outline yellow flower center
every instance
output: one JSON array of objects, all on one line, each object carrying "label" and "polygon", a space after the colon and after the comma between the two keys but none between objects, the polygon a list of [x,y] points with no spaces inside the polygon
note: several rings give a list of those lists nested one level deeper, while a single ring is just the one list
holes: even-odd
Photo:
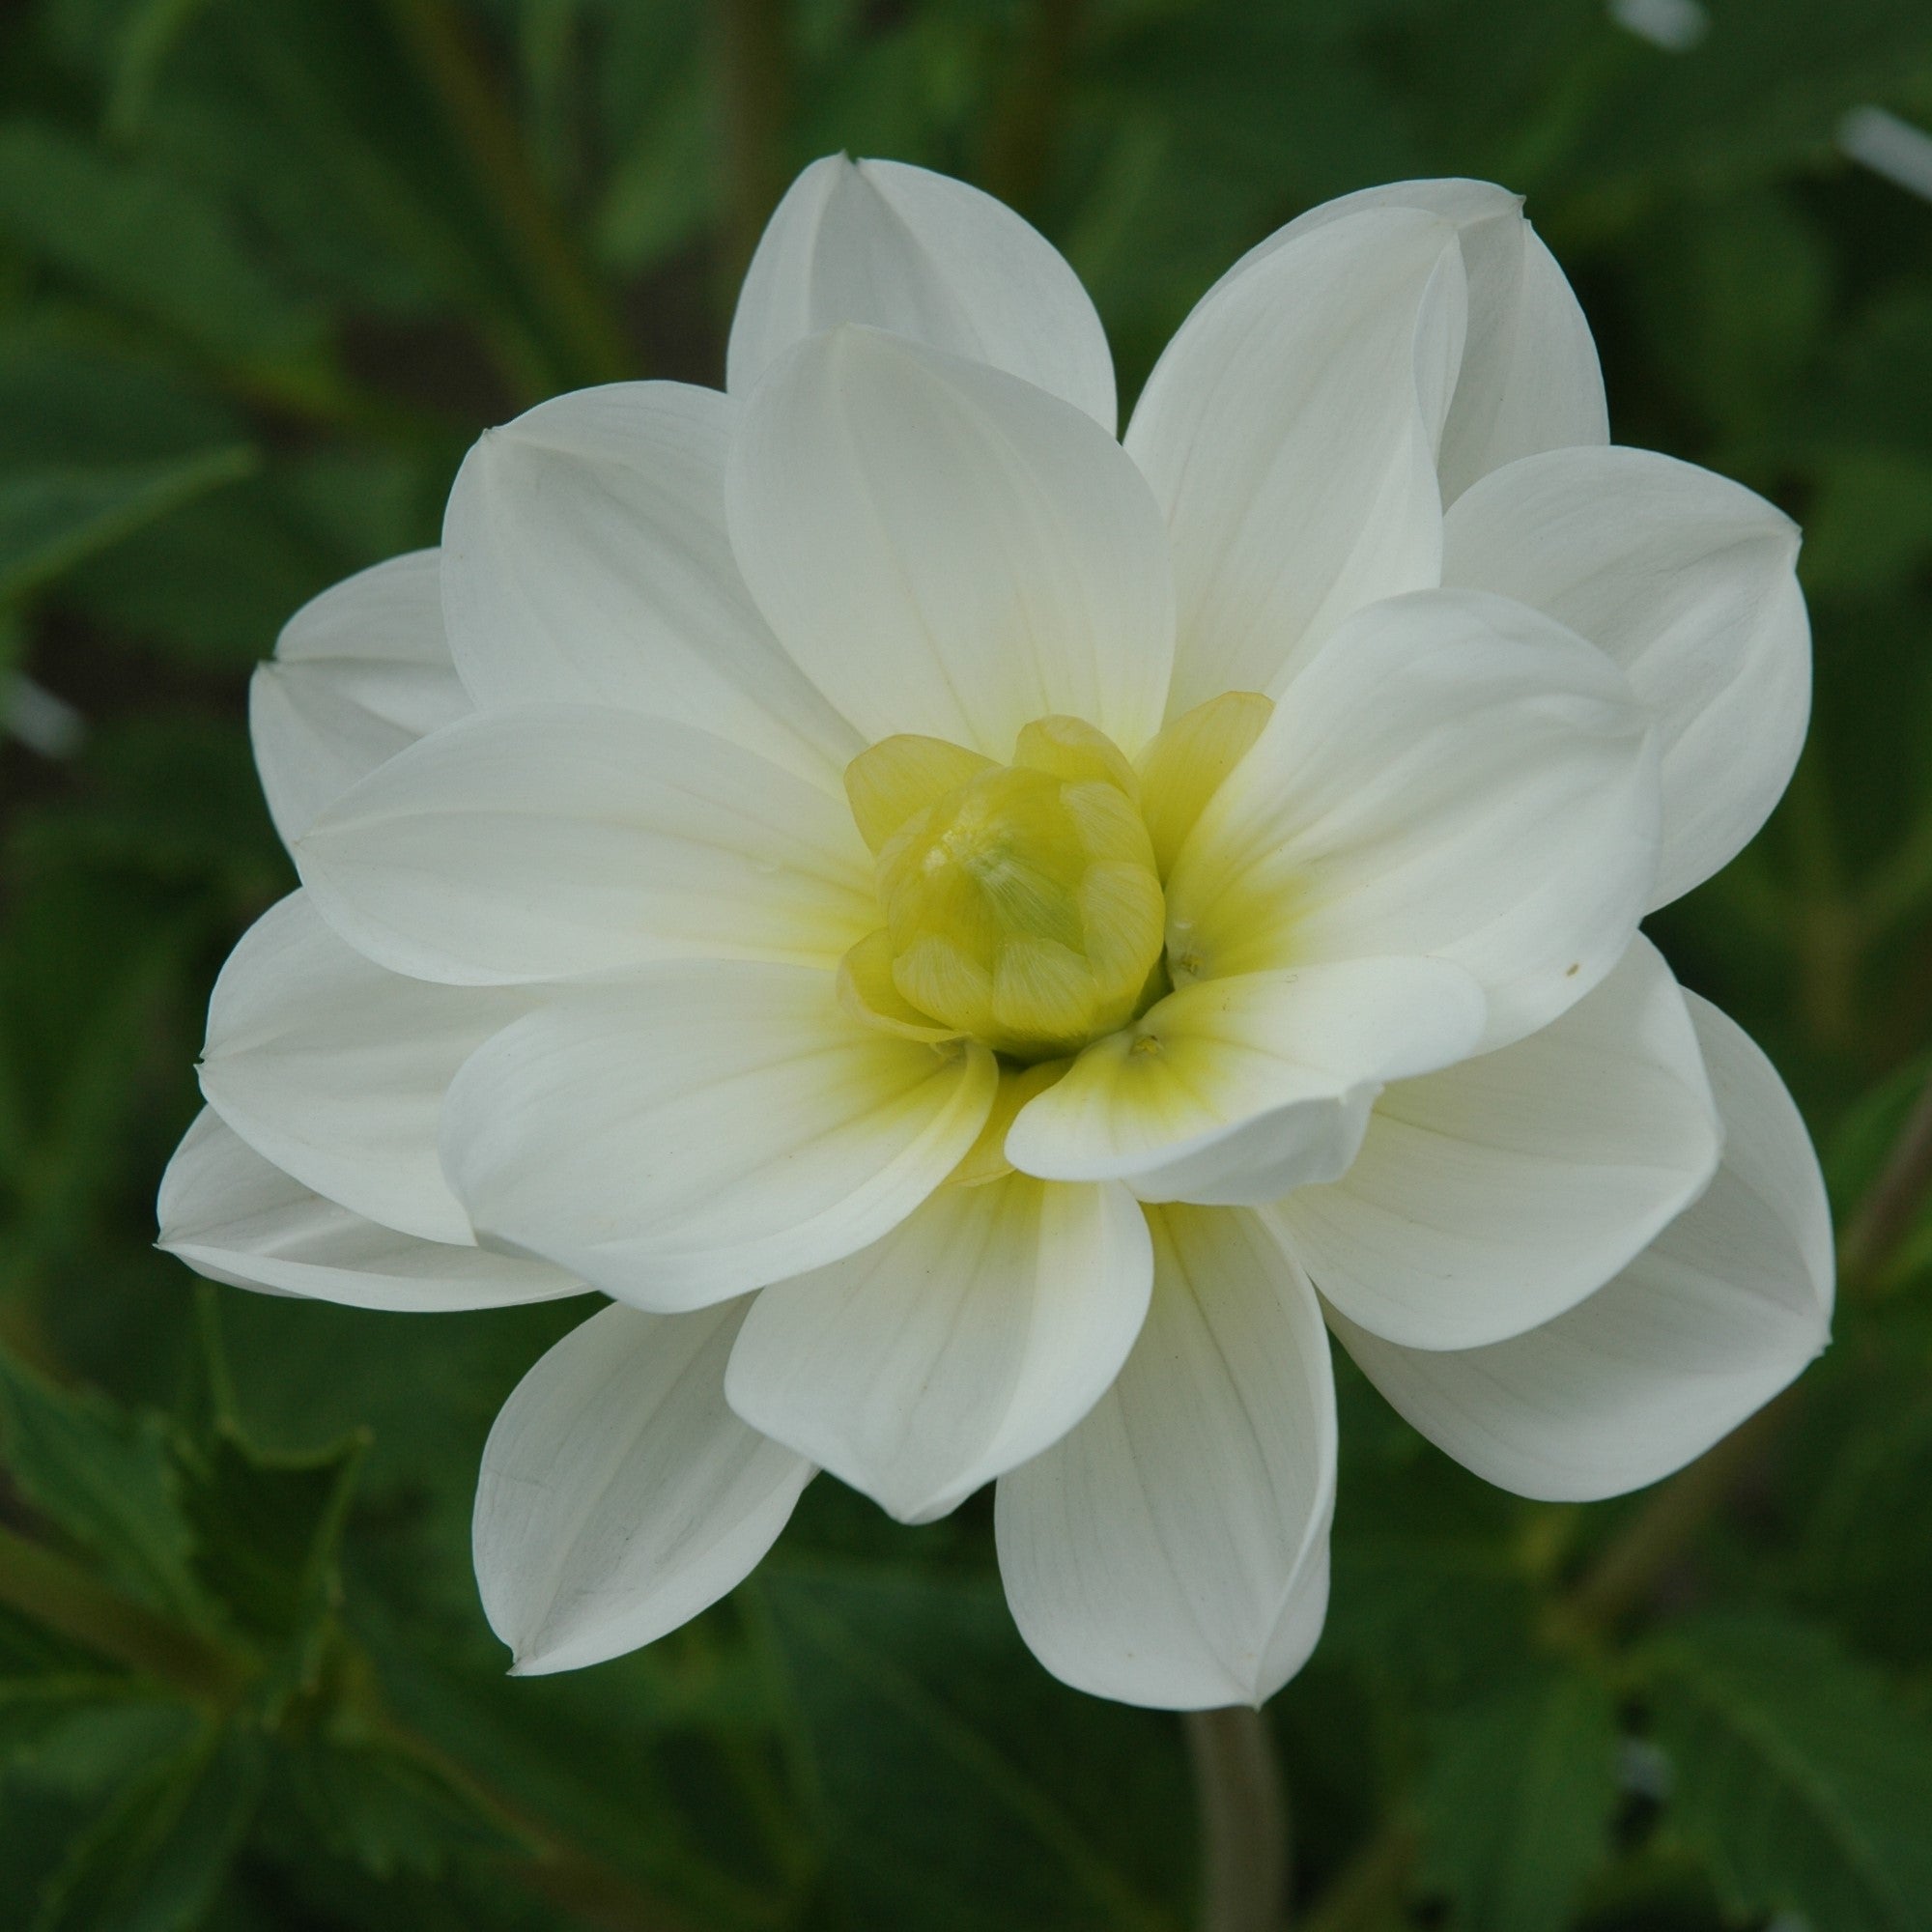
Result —
[{"label": "yellow flower center", "polygon": [[921,1012],[1014,1059],[1033,1061],[1067,1053],[1132,1018],[1163,945],[1163,896],[1131,767],[1102,733],[1074,720],[1041,720],[1021,732],[1013,763],[1003,767],[937,740],[889,738],[856,759],[846,781],[863,827],[872,801],[890,796],[895,807],[922,799],[877,847],[877,879],[891,950],[890,977],[896,993]]},{"label": "yellow flower center", "polygon": [[1062,1059],[1127,1024],[1169,988],[1162,880],[1203,806],[1259,731],[1271,706],[1252,694],[1231,694],[1176,722],[1143,752],[1138,770],[1102,732],[1077,719],[1048,716],[1023,728],[1009,765],[942,740],[907,735],[881,740],[848,766],[845,784],[859,828],[874,854],[883,927],[850,951],[841,973],[841,995],[868,1022],[929,1040],[968,1036],[1022,1065]]}]

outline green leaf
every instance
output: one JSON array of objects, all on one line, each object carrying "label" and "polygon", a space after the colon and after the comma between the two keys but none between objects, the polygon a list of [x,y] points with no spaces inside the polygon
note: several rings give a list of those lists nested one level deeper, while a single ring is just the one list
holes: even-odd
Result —
[{"label": "green leaf", "polygon": [[1802,575],[1810,593],[1865,593],[1904,589],[1932,555],[1932,452],[1904,452],[1856,444],[1843,450],[1825,450],[1819,454],[1817,495],[1806,523]]},{"label": "green leaf", "polygon": [[[249,488],[218,491],[187,505],[163,524],[138,529],[63,582],[59,599],[99,624],[162,649],[170,660],[236,671],[270,654],[281,626],[301,603],[382,553],[346,551],[331,530],[314,526],[290,485],[290,465],[279,459]],[[364,502],[362,517],[338,516],[338,523],[361,522],[374,505]]]},{"label": "green leaf", "polygon": [[[123,714],[102,720],[68,767],[79,782],[54,799],[16,810],[8,840],[20,876],[71,902],[99,894],[109,918],[128,926],[128,881],[135,877],[159,889],[156,900],[189,915],[199,894],[205,916],[183,921],[197,947],[228,943],[240,923],[288,890],[288,861],[269,820],[246,741],[229,721],[172,711],[147,717]],[[40,954],[0,969],[0,991],[21,973],[35,979],[58,973],[59,962]],[[207,980],[194,973],[186,982],[191,1029],[198,1037],[205,1015]],[[43,1053],[55,1077],[96,1023],[90,1014],[79,1040]],[[125,1074],[138,1060],[139,1038],[111,1049]],[[169,938],[168,923],[151,914],[141,923],[155,938]],[[170,782],[183,770],[195,773],[194,785]],[[185,1072],[186,1061],[166,1066],[169,1075]]]},{"label": "green leaf", "polygon": [[184,458],[144,462],[47,468],[0,477],[0,600],[19,595],[213,491],[253,473],[257,459],[249,446],[237,444]]},{"label": "green leaf", "polygon": [[1897,1690],[1817,1630],[1768,1617],[1706,1620],[1678,1630],[1650,1648],[1640,1660],[1660,1741],[1674,1764],[1675,1786],[1666,1815],[1677,1833],[1701,1855],[1730,1908],[1741,1915],[1794,1911],[1825,1932],[1920,1932],[1932,1919],[1932,1733],[1907,1712]]},{"label": "green leaf", "polygon": [[1449,1714],[1419,1791],[1424,1884],[1446,1892],[1454,1902],[1454,1922],[1479,1932],[1558,1932],[1569,1923],[1582,1888],[1606,1856],[1617,1799],[1615,1709],[1608,1689],[1595,1677],[1548,1671]]},{"label": "green leaf", "polygon": [[120,33],[106,120],[110,133],[126,136],[139,129],[168,55],[195,17],[209,9],[213,0],[133,0]]},{"label": "green leaf", "polygon": [[1051,1681],[1023,1649],[998,1590],[964,1577],[771,1571],[757,1584],[799,1712],[811,1774],[822,1797],[833,1863],[862,1932],[917,1924],[925,1932],[1040,1926],[1143,1932],[1175,1926],[1191,1859],[1191,1815],[1170,1719],[1079,1697]]},{"label": "green leaf", "polygon": [[[14,869],[6,921],[0,926],[0,1204],[13,1221],[0,1251],[0,1277],[28,1278],[57,1251],[73,1251],[99,1240],[106,1215],[128,1196],[128,1165],[148,1125],[157,1086],[178,1108],[181,1079],[199,1035],[205,985],[190,979],[189,949],[194,904],[179,878],[157,890],[128,872],[91,878],[71,863],[31,878],[24,865]],[[68,857],[90,813],[69,797],[58,808]],[[12,857],[22,858],[36,815],[22,810],[12,829]],[[83,763],[93,766],[112,746],[84,747]],[[164,822],[173,813],[150,806],[150,823]],[[142,1174],[137,1198],[152,1193],[153,1176]]]},{"label": "green leaf", "polygon": [[[1932,1492],[1932,1392],[1912,1397],[1886,1391],[1887,1400],[1874,1402],[1869,1384],[1861,1384],[1842,1405],[1816,1419],[1824,1478],[1807,1521],[1804,1547],[1795,1578],[1807,1604],[1830,1616],[1834,1626],[1873,1657],[1911,1666],[1925,1662],[1932,1639],[1925,1609],[1932,1597],[1932,1542],[1924,1534],[1923,1497]],[[1877,1341],[1898,1346],[1902,1383],[1922,1387],[1922,1356],[1896,1321]]]},{"label": "green leaf", "polygon": [[153,1690],[128,1678],[86,1670],[0,1681],[0,1772],[35,1755],[75,1721],[105,1708],[123,1709],[132,1704],[152,1704],[156,1701]]},{"label": "green leaf", "polygon": [[1322,1643],[1334,1655],[1389,1674],[1418,1694],[1431,1698],[1467,1691],[1508,1670],[1521,1653],[1533,1613],[1534,1596],[1520,1561],[1505,1548],[1477,1536],[1412,1528],[1356,1533],[1336,1539],[1332,1609]]},{"label": "green leaf", "polygon": [[186,1750],[128,1788],[98,1822],[76,1841],[47,1889],[34,1932],[183,1932],[202,1919],[218,1893],[257,1802],[262,1780],[261,1740],[245,1732],[210,1726]]},{"label": "green leaf", "polygon": [[76,316],[43,307],[0,327],[0,474],[66,464],[85,466],[198,456],[243,440],[244,425],[237,412],[150,351],[116,342]]},{"label": "green leaf", "polygon": [[150,1605],[179,1613],[194,1614],[200,1602],[188,1570],[190,1535],[180,1506],[165,1425],[157,1417],[123,1410],[92,1393],[59,1387],[0,1349],[0,1452],[14,1487],[47,1519],[94,1554],[116,1581]]},{"label": "green leaf", "polygon": [[118,165],[57,128],[18,121],[0,127],[0,232],[98,296],[172,331],[188,344],[220,361],[247,366],[288,365],[311,359],[323,341],[318,317],[274,285],[239,244],[220,211],[186,185],[149,167]]},{"label": "green leaf", "polygon": [[[1823,1147],[1823,1164],[1831,1198],[1841,1220],[1850,1216],[1880,1179],[1932,1069],[1932,1054],[1919,1053],[1906,1059],[1845,1108]],[[1909,1278],[1928,1262],[1927,1247],[1932,1244],[1932,1206],[1921,1204],[1901,1235],[1879,1274],[1879,1283],[1893,1284]]]},{"label": "green leaf", "polygon": [[1617,196],[1636,185],[1728,188],[1759,182],[1804,164],[1829,147],[1840,116],[1859,103],[1888,98],[1926,73],[1932,51],[1919,0],[1842,0],[1829,7],[1812,0],[1705,0],[1711,27],[1692,46],[1678,53],[1644,46],[1604,18],[1598,30],[1607,49],[1598,60],[1606,81],[1591,91],[1586,128],[1565,156],[1565,181],[1591,194]]},{"label": "green leaf", "polygon": [[323,1842],[381,1879],[403,1873],[439,1874],[454,1852],[510,1848],[514,1842],[469,1792],[422,1760],[378,1743],[348,1746],[319,1740],[294,1752],[289,1766],[297,1796]]},{"label": "green leaf", "polygon": [[1627,270],[1656,356],[1706,418],[1738,436],[1761,432],[1778,421],[1829,317],[1832,266],[1821,237],[1782,197],[1760,192],[1687,208],[1648,229]]},{"label": "green leaf", "polygon": [[1352,1501],[1338,1520],[1332,1545],[1333,1589],[1321,1648],[1323,1655],[1396,1683],[1434,1705],[1469,1700],[1514,1673],[1530,1639],[1536,1608],[1532,1564],[1522,1541],[1522,1505],[1472,1477],[1424,1441],[1393,1412],[1346,1355],[1337,1354],[1336,1373],[1344,1489]]},{"label": "green leaf", "polygon": [[225,1424],[215,1429],[206,1443],[178,1448],[184,1513],[194,1535],[194,1574],[241,1631],[271,1650],[301,1644],[335,1606],[338,1593],[336,1559],[347,1507],[369,1438],[357,1435],[312,1456],[275,1456],[256,1449]]}]

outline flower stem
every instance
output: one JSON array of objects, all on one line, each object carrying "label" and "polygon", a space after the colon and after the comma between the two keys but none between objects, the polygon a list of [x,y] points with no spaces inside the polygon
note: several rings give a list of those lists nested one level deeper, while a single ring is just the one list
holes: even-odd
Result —
[{"label": "flower stem", "polygon": [[1201,1824],[1202,1851],[1200,1932],[1285,1932],[1289,1863],[1288,1813],[1279,1767],[1265,1722],[1258,1711],[1238,1706],[1185,1714],[1184,1724]]},{"label": "flower stem", "polygon": [[979,169],[981,184],[997,198],[1026,213],[1034,210],[1046,178],[1060,128],[1068,71],[1083,22],[1085,0],[1036,0],[1008,61],[1008,81],[992,112]]},{"label": "flower stem", "polygon": [[785,132],[789,115],[791,73],[784,0],[715,0],[713,24],[725,188],[724,221],[720,270],[723,285],[733,293],[786,182]]}]

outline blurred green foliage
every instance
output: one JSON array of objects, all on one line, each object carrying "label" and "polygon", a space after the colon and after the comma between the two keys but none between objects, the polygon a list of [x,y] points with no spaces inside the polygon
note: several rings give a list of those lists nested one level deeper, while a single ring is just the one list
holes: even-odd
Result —
[{"label": "blurred green foliage", "polygon": [[[333,1932],[333,1928],[1175,1929],[1191,1919],[1197,1835],[1178,1724],[1064,1692],[1024,1655],[993,1582],[985,1498],[933,1528],[899,1531],[828,1480],[753,1585],[653,1650],[576,1677],[511,1683],[475,1603],[466,1545],[473,1468],[496,1406],[577,1309],[393,1318],[212,1290],[150,1250],[154,1182],[195,1104],[190,1071],[212,972],[242,928],[292,882],[252,782],[242,715],[245,673],[299,601],[360,564],[433,540],[453,466],[479,428],[558,389],[634,373],[717,381],[729,294],[755,230],[795,166],[841,146],[962,172],[1016,202],[1064,246],[1097,297],[1131,394],[1190,300],[1270,226],[1333,192],[1416,174],[1478,174],[1514,185],[1576,279],[1604,349],[1616,434],[1740,475],[1801,517],[1818,647],[1817,724],[1794,793],[1755,848],[1656,926],[1683,978],[1744,1020],[1785,1068],[1825,1150],[1841,1217],[1870,1189],[1925,1077],[1932,1021],[1932,207],[1840,158],[1833,130],[1868,101],[1932,125],[1932,16],[1921,0],[1720,0],[1688,51],[1647,45],[1588,0],[19,0],[0,17],[0,680],[23,671],[85,722],[71,756],[0,749],[0,1923],[45,1932]],[[1709,1932],[1726,1926],[1922,1932],[1932,1914],[1932,1221],[1901,1226],[1852,1281],[1831,1355],[1741,1452],[1647,1498],[1580,1511],[1527,1505],[1486,1489],[1421,1443],[1342,1364],[1345,1458],[1329,1635],[1269,1714],[1292,1786],[1298,1922],[1314,1932]]]}]

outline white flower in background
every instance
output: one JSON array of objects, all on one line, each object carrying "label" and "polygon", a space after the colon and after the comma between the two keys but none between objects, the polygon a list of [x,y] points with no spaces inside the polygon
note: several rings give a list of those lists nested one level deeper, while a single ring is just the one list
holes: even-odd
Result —
[{"label": "white flower in background", "polygon": [[1049,1670],[1098,1694],[1178,1708],[1264,1699],[1309,1656],[1324,1612],[1336,1443],[1328,1332],[1422,1433],[1489,1480],[1537,1498],[1597,1498],[1653,1481],[1698,1454],[1788,1381],[1826,1340],[1833,1270],[1817,1163],[1777,1075],[1733,1024],[1678,986],[1637,923],[1735,855],[1783,790],[1807,719],[1808,639],[1789,521],[1745,489],[1664,456],[1609,446],[1595,352],[1568,284],[1508,193],[1466,181],[1398,185],[1316,209],[1238,263],[1185,321],[1119,441],[1102,327],[1070,270],[1037,233],[980,192],[909,167],[829,158],[800,177],[759,246],[731,329],[727,392],[639,382],[560,397],[482,439],[456,480],[440,549],[366,571],[298,612],[254,688],[252,729],[268,796],[303,883],[242,939],[214,990],[202,1081],[208,1102],[162,1186],[163,1244],[217,1280],[371,1307],[451,1310],[595,1291],[608,1297],[512,1394],[484,1453],[474,1546],[486,1610],[526,1672],[587,1664],[652,1640],[730,1590],[769,1548],[817,1467],[920,1522],[996,1480],[998,1554],[1018,1626]]}]

